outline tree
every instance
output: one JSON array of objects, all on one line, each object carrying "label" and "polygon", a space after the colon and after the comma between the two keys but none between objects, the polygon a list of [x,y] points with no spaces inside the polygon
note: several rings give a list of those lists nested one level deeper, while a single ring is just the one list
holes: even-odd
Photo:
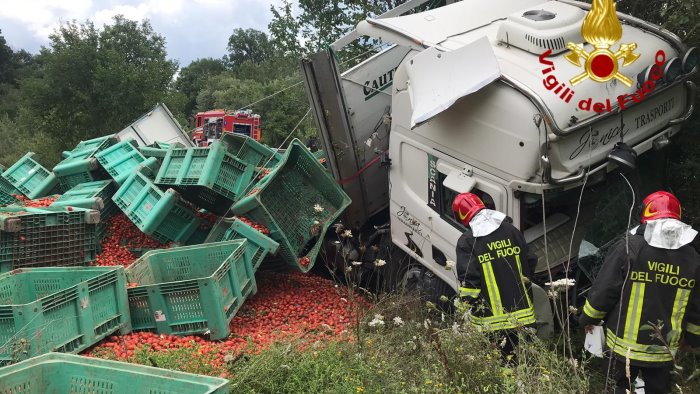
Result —
[{"label": "tree", "polygon": [[270,59],[273,55],[273,48],[266,33],[253,29],[246,29],[237,28],[233,32],[228,41],[228,55],[224,57],[229,67],[233,68],[246,62],[251,62],[255,64],[259,64]]},{"label": "tree", "polygon": [[283,0],[283,4],[279,10],[271,4],[270,9],[274,17],[268,25],[268,29],[270,32],[270,41],[274,49],[276,54],[284,56],[290,56],[299,57],[303,52],[303,47],[299,41],[300,33],[300,23],[294,16],[292,12],[292,5],[289,0]]},{"label": "tree", "polygon": [[116,16],[111,25],[105,25],[100,32],[90,21],[80,24],[75,21],[63,24],[51,35],[49,48],[43,48],[36,59],[38,70],[38,75],[25,78],[20,82],[21,104],[18,121],[19,126],[33,134],[40,133],[54,142],[56,155],[48,161],[57,161],[59,151],[73,147],[78,141],[116,132],[160,101],[164,101],[175,115],[181,113],[184,97],[170,88],[178,64],[166,58],[165,41],[163,37],[154,32],[148,21],[138,22],[128,20],[121,16]]},{"label": "tree", "polygon": [[175,89],[186,96],[186,102],[184,106],[184,112],[187,117],[191,116],[197,105],[197,97],[200,91],[204,86],[206,82],[210,77],[222,74],[226,71],[224,63],[220,59],[207,58],[195,60],[186,67],[182,68],[175,83]]}]

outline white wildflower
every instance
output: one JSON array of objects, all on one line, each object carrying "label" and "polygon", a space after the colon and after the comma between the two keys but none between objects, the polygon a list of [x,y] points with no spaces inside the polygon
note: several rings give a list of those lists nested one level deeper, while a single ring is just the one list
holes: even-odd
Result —
[{"label": "white wildflower", "polygon": [[405,324],[402,318],[398,316],[397,316],[393,318],[393,324],[396,326],[402,327]]},{"label": "white wildflower", "polygon": [[454,322],[451,328],[453,333],[458,334],[460,330],[460,325],[456,322]]},{"label": "white wildflower", "polygon": [[578,368],[579,365],[577,360],[573,358],[569,358],[568,360],[570,364],[573,368]]},{"label": "white wildflower", "polygon": [[347,272],[351,272],[352,270],[352,266],[349,266],[345,268],[346,273]]},{"label": "white wildflower", "polygon": [[429,329],[430,325],[431,325],[431,321],[429,319],[425,319],[423,323],[423,325],[425,329]]},{"label": "white wildflower", "polygon": [[319,204],[315,204],[314,207],[315,212],[320,213],[324,211],[324,208]]},{"label": "white wildflower", "polygon": [[378,314],[375,314],[373,320],[372,320],[367,324],[371,327],[375,327],[380,326],[378,327],[384,326],[385,322],[384,324],[383,316]]},{"label": "white wildflower", "polygon": [[577,308],[572,305],[569,306],[569,311],[570,313],[575,315],[578,314],[578,308]]},{"label": "white wildflower", "polygon": [[499,344],[500,349],[505,347],[507,342],[507,338],[504,336],[502,340]]},{"label": "white wildflower", "polygon": [[454,261],[448,260],[447,260],[445,265],[445,269],[448,270],[452,270],[456,267],[456,263]]},{"label": "white wildflower", "polygon": [[351,264],[354,266],[358,266],[362,265],[362,262],[360,261],[353,261]]},{"label": "white wildflower", "polygon": [[575,279],[564,278],[551,282],[544,283],[548,286],[550,286],[551,291],[564,291],[571,287],[575,285]]},{"label": "white wildflower", "polygon": [[351,230],[344,230],[341,236],[345,238],[351,238],[353,237],[352,232]]},{"label": "white wildflower", "polygon": [[376,259],[374,263],[376,267],[381,267],[385,265],[386,265],[386,261],[381,259]]}]

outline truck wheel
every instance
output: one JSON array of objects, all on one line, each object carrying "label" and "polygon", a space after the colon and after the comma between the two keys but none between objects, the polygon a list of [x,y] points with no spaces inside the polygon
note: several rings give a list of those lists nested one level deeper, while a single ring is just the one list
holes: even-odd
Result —
[{"label": "truck wheel", "polygon": [[[431,271],[421,266],[411,266],[404,273],[401,285],[401,290],[408,294],[418,295],[422,300],[432,303],[445,312],[450,312],[452,309],[452,303],[450,302],[456,295],[455,291],[446,283]],[[444,301],[446,296],[447,301]]]}]

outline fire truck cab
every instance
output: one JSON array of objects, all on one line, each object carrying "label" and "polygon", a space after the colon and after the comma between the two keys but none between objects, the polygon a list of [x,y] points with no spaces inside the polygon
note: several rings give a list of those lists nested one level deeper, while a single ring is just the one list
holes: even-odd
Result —
[{"label": "fire truck cab", "polygon": [[245,110],[229,111],[222,109],[216,109],[197,113],[195,120],[195,129],[192,135],[193,142],[198,146],[207,146],[212,141],[220,139],[223,133],[235,133],[248,136],[260,142],[261,137],[261,119],[260,115],[252,113],[252,110]]}]

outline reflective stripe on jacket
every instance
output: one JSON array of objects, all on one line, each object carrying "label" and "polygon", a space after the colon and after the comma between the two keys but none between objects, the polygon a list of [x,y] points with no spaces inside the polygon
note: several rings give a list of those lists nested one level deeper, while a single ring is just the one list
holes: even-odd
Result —
[{"label": "reflective stripe on jacket", "polygon": [[[688,244],[675,249],[665,249],[653,247],[644,240],[644,225],[627,239],[621,239],[609,252],[600,271],[597,276],[587,298],[580,321],[582,325],[594,324],[605,318],[606,332],[606,344],[620,361],[628,357],[635,366],[660,366],[672,363],[672,357],[667,347],[676,348],[682,335],[692,345],[700,344],[700,298],[696,284],[700,279],[700,256],[693,246]],[[653,335],[652,325],[659,327],[663,341]]]},{"label": "reflective stripe on jacket", "polygon": [[475,237],[469,229],[460,238],[456,248],[458,276],[461,284],[459,296],[471,298],[472,304],[482,302],[484,306],[473,308],[473,322],[497,330],[514,328],[520,326],[534,324],[535,320],[531,291],[528,280],[523,280],[523,277],[530,277],[538,258],[530,252],[522,234],[512,225],[509,217],[500,226],[487,235]]}]

